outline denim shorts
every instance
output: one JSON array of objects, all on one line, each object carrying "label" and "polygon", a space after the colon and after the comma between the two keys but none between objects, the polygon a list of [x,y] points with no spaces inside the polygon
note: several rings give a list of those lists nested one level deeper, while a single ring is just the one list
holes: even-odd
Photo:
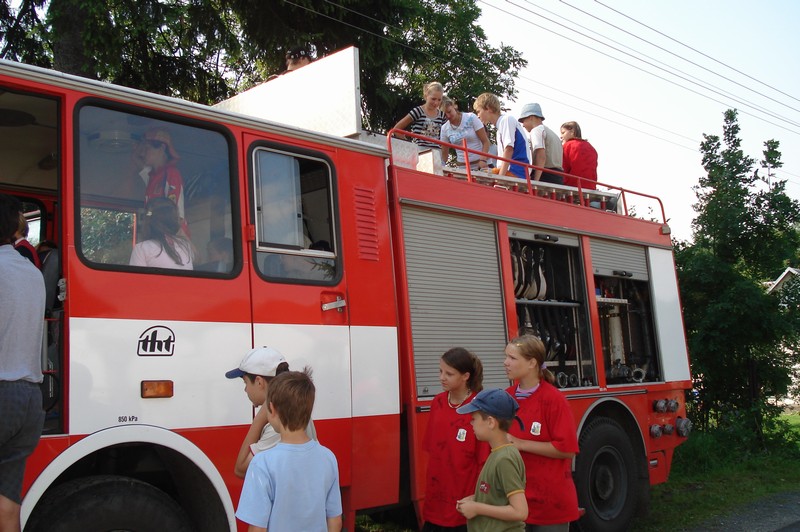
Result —
[{"label": "denim shorts", "polygon": [[22,484],[26,460],[33,451],[40,438],[45,416],[42,406],[42,396],[39,384],[23,381],[0,381],[0,453],[0,494],[18,504],[21,503]]}]

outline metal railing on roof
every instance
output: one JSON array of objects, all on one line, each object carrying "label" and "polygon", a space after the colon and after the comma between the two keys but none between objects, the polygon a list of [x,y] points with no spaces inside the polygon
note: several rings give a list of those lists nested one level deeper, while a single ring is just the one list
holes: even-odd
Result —
[{"label": "metal railing on roof", "polygon": [[[464,161],[468,162],[471,155],[478,155],[483,158],[506,162],[526,168],[526,177],[522,178],[510,175],[502,175],[474,170],[467,164],[462,168],[443,167],[443,174],[453,177],[462,178],[471,183],[487,184],[508,189],[515,192],[564,201],[581,206],[629,216],[637,216],[629,210],[629,197],[643,198],[655,202],[662,219],[653,221],[664,224],[663,234],[669,233],[663,202],[656,196],[558,171],[520,162],[470,148],[466,144],[466,139],[460,146],[429,137],[398,129],[392,129],[387,134],[387,148],[389,152],[391,164],[395,165],[393,139],[401,136],[437,144],[443,150],[453,150],[464,152]],[[536,170],[571,178],[578,183],[577,187],[534,181],[531,177],[531,170]],[[610,190],[598,190],[584,184],[599,185]]]}]

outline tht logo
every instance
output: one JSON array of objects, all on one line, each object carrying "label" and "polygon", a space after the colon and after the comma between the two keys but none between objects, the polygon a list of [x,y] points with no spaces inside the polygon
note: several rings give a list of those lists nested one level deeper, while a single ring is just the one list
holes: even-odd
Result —
[{"label": "tht logo", "polygon": [[175,347],[175,335],[173,331],[167,327],[163,326],[153,326],[144,331],[139,337],[137,347],[137,355],[142,356],[173,356]]},{"label": "tht logo", "polygon": [[490,488],[489,484],[485,481],[481,481],[480,483],[479,490],[481,493],[489,493],[490,489]]}]

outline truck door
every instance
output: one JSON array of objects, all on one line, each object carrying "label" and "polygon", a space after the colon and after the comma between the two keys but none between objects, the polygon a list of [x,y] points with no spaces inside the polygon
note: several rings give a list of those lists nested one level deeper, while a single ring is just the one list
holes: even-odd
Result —
[{"label": "truck door", "polygon": [[[250,231],[252,256],[251,289],[254,346],[270,346],[279,349],[286,357],[292,370],[300,370],[307,366],[311,367],[317,392],[313,416],[318,431],[325,434],[325,444],[339,454],[349,452],[351,431],[341,424],[351,419],[350,366],[350,335],[346,280],[343,272],[339,222],[337,212],[335,167],[329,154],[266,141],[256,136],[245,135],[248,152]],[[333,425],[332,420],[338,420],[335,430],[325,430],[326,423]]]}]

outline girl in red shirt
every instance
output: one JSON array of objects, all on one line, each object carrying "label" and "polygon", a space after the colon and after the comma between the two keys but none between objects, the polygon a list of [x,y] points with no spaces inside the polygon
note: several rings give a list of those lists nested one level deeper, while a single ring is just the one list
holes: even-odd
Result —
[{"label": "girl in red shirt", "polygon": [[[587,140],[583,139],[580,126],[574,120],[561,125],[561,135],[563,154],[562,166],[565,173],[584,178],[580,184],[583,189],[596,189],[598,157],[597,151]],[[565,176],[563,184],[578,187],[578,180],[573,177]]]},{"label": "girl in red shirt", "polygon": [[457,531],[466,532],[466,518],[456,510],[456,501],[474,493],[478,475],[489,453],[488,444],[477,440],[470,425],[471,416],[467,414],[457,414],[456,408],[471,401],[482,388],[483,368],[479,358],[464,348],[456,347],[444,353],[440,361],[440,381],[444,391],[433,398],[424,445],[429,455],[423,516],[424,521],[423,532]]},{"label": "girl in red shirt", "polygon": [[556,378],[545,366],[545,346],[537,336],[524,335],[514,339],[506,346],[504,364],[509,379],[518,383],[506,389],[521,405],[517,414],[522,419],[524,430],[514,423],[509,430],[509,440],[520,452],[526,468],[526,498],[528,502],[529,514],[526,520],[526,532],[535,532],[546,528],[547,532],[568,531],[570,522],[576,520],[579,516],[576,490],[572,478],[571,461],[579,449],[575,422],[565,397],[553,384]]}]

